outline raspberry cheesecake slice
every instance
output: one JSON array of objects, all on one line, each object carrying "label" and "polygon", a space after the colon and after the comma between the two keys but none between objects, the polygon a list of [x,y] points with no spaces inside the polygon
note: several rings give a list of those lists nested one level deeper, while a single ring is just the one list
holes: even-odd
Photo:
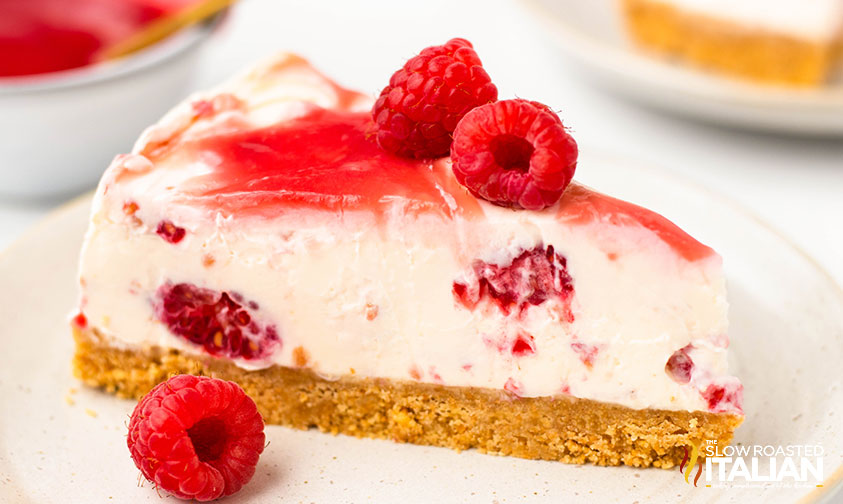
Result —
[{"label": "raspberry cheesecake slice", "polygon": [[637,44],[652,52],[698,67],[760,83],[804,87],[821,87],[834,81],[843,63],[843,0],[742,0],[737,2],[729,0],[618,0],[629,34]]},{"label": "raspberry cheesecake slice", "polygon": [[[96,194],[80,265],[80,314],[74,318],[75,372],[85,382],[125,397],[139,397],[173,373],[205,374],[238,382],[254,400],[267,422],[324,431],[564,462],[669,467],[682,461],[686,445],[712,439],[727,444],[742,419],[740,382],[727,373],[727,303],[720,256],[659,215],[571,181],[570,171],[534,170],[560,162],[549,126],[556,115],[528,101],[495,102],[496,91],[486,89],[485,105],[458,105],[448,132],[454,131],[453,155],[430,159],[423,153],[442,151],[441,137],[400,110],[407,97],[391,102],[408,79],[395,78],[372,114],[372,99],[338,86],[295,56],[281,55],[257,66],[215,90],[190,98],[145,132],[130,154],[118,156],[105,173]],[[458,48],[453,59],[465,58],[475,86],[487,85],[467,53]],[[409,157],[395,154],[403,137],[414,139]],[[540,135],[518,137],[513,128],[541,126]],[[509,121],[507,114],[531,113],[529,121]],[[473,148],[472,137],[488,146],[487,156]],[[417,133],[394,127],[407,119]],[[573,140],[561,147],[576,156]]]}]

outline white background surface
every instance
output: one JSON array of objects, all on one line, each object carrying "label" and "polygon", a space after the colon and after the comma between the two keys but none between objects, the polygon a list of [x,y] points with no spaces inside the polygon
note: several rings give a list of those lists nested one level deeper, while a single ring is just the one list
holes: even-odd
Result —
[{"label": "white background surface", "polygon": [[[454,35],[472,40],[503,98],[517,96],[541,101],[556,108],[581,144],[661,166],[729,196],[754,211],[815,257],[842,284],[843,280],[843,138],[822,140],[778,137],[696,123],[645,109],[595,88],[564,61],[546,41],[515,0],[475,1],[431,0],[423,2],[393,1],[313,1],[246,0],[238,7],[204,55],[204,62],[193,86],[198,89],[212,85],[252,61],[276,50],[293,50],[312,60],[318,67],[345,85],[376,94],[402,62],[425,46],[442,43]],[[28,203],[0,201],[0,247],[5,247],[59,202]],[[581,164],[579,173],[585,174],[589,167]]]}]

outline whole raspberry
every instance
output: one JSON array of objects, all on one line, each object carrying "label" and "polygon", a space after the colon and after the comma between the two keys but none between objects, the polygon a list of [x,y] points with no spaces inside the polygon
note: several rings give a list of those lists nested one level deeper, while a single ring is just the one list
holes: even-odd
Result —
[{"label": "whole raspberry", "polygon": [[187,375],[178,375],[160,384],[140,400],[131,416],[127,443],[135,464],[146,478],[162,489],[180,498],[207,501],[235,493],[251,479],[265,443],[264,424],[253,400],[235,383],[212,378]]},{"label": "whole raspberry", "polygon": [[404,157],[433,158],[447,155],[452,139],[451,135],[460,119],[473,108],[497,100],[497,89],[485,71],[471,43],[461,38],[453,38],[444,45],[428,47],[406,62],[402,68],[393,74],[388,85],[383,90],[373,108],[373,116],[377,126],[377,139],[380,146],[385,150]]},{"label": "whole raspberry", "polygon": [[520,99],[512,99],[480,106],[468,113],[457,126],[451,148],[452,167],[456,179],[474,195],[501,206],[540,210],[556,203],[574,175],[578,153],[577,144],[567,132],[558,116],[544,104]]}]

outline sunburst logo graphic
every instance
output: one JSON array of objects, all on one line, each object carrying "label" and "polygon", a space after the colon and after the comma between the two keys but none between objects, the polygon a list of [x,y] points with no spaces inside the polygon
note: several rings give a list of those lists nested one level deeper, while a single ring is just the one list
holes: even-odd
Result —
[{"label": "sunburst logo graphic", "polygon": [[[682,461],[679,467],[680,473],[684,473],[685,482],[690,484],[689,479],[694,467],[697,463],[700,451],[698,444],[691,442],[691,447],[690,454],[687,446],[684,447],[685,453]],[[702,464],[697,466],[697,472],[693,482],[695,488],[702,472]]]}]

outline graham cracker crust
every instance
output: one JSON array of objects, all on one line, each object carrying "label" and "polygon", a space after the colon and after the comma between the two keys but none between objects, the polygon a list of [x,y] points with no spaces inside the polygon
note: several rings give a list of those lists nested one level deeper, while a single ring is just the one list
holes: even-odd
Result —
[{"label": "graham cracker crust", "polygon": [[727,444],[743,419],[735,415],[663,410],[637,410],[617,405],[569,397],[517,398],[502,390],[445,386],[393,380],[345,377],[330,382],[305,368],[272,367],[257,371],[246,371],[225,360],[187,355],[175,350],[130,351],[112,347],[96,330],[73,327],[76,351],[73,361],[74,374],[88,385],[101,388],[120,397],[140,398],[156,384],[175,374],[186,373],[206,375],[237,382],[255,401],[266,422],[302,429],[316,428],[328,433],[377,438],[463,450],[473,448],[485,453],[580,464],[617,465],[670,468],[680,463],[688,445],[715,439],[720,447]]},{"label": "graham cracker crust", "polygon": [[726,21],[683,11],[656,0],[622,0],[623,11],[629,31],[636,42],[647,49],[704,67],[756,81],[801,86],[817,86],[826,82],[831,76],[843,55],[843,40],[833,40],[826,43],[797,38],[744,26]]}]

